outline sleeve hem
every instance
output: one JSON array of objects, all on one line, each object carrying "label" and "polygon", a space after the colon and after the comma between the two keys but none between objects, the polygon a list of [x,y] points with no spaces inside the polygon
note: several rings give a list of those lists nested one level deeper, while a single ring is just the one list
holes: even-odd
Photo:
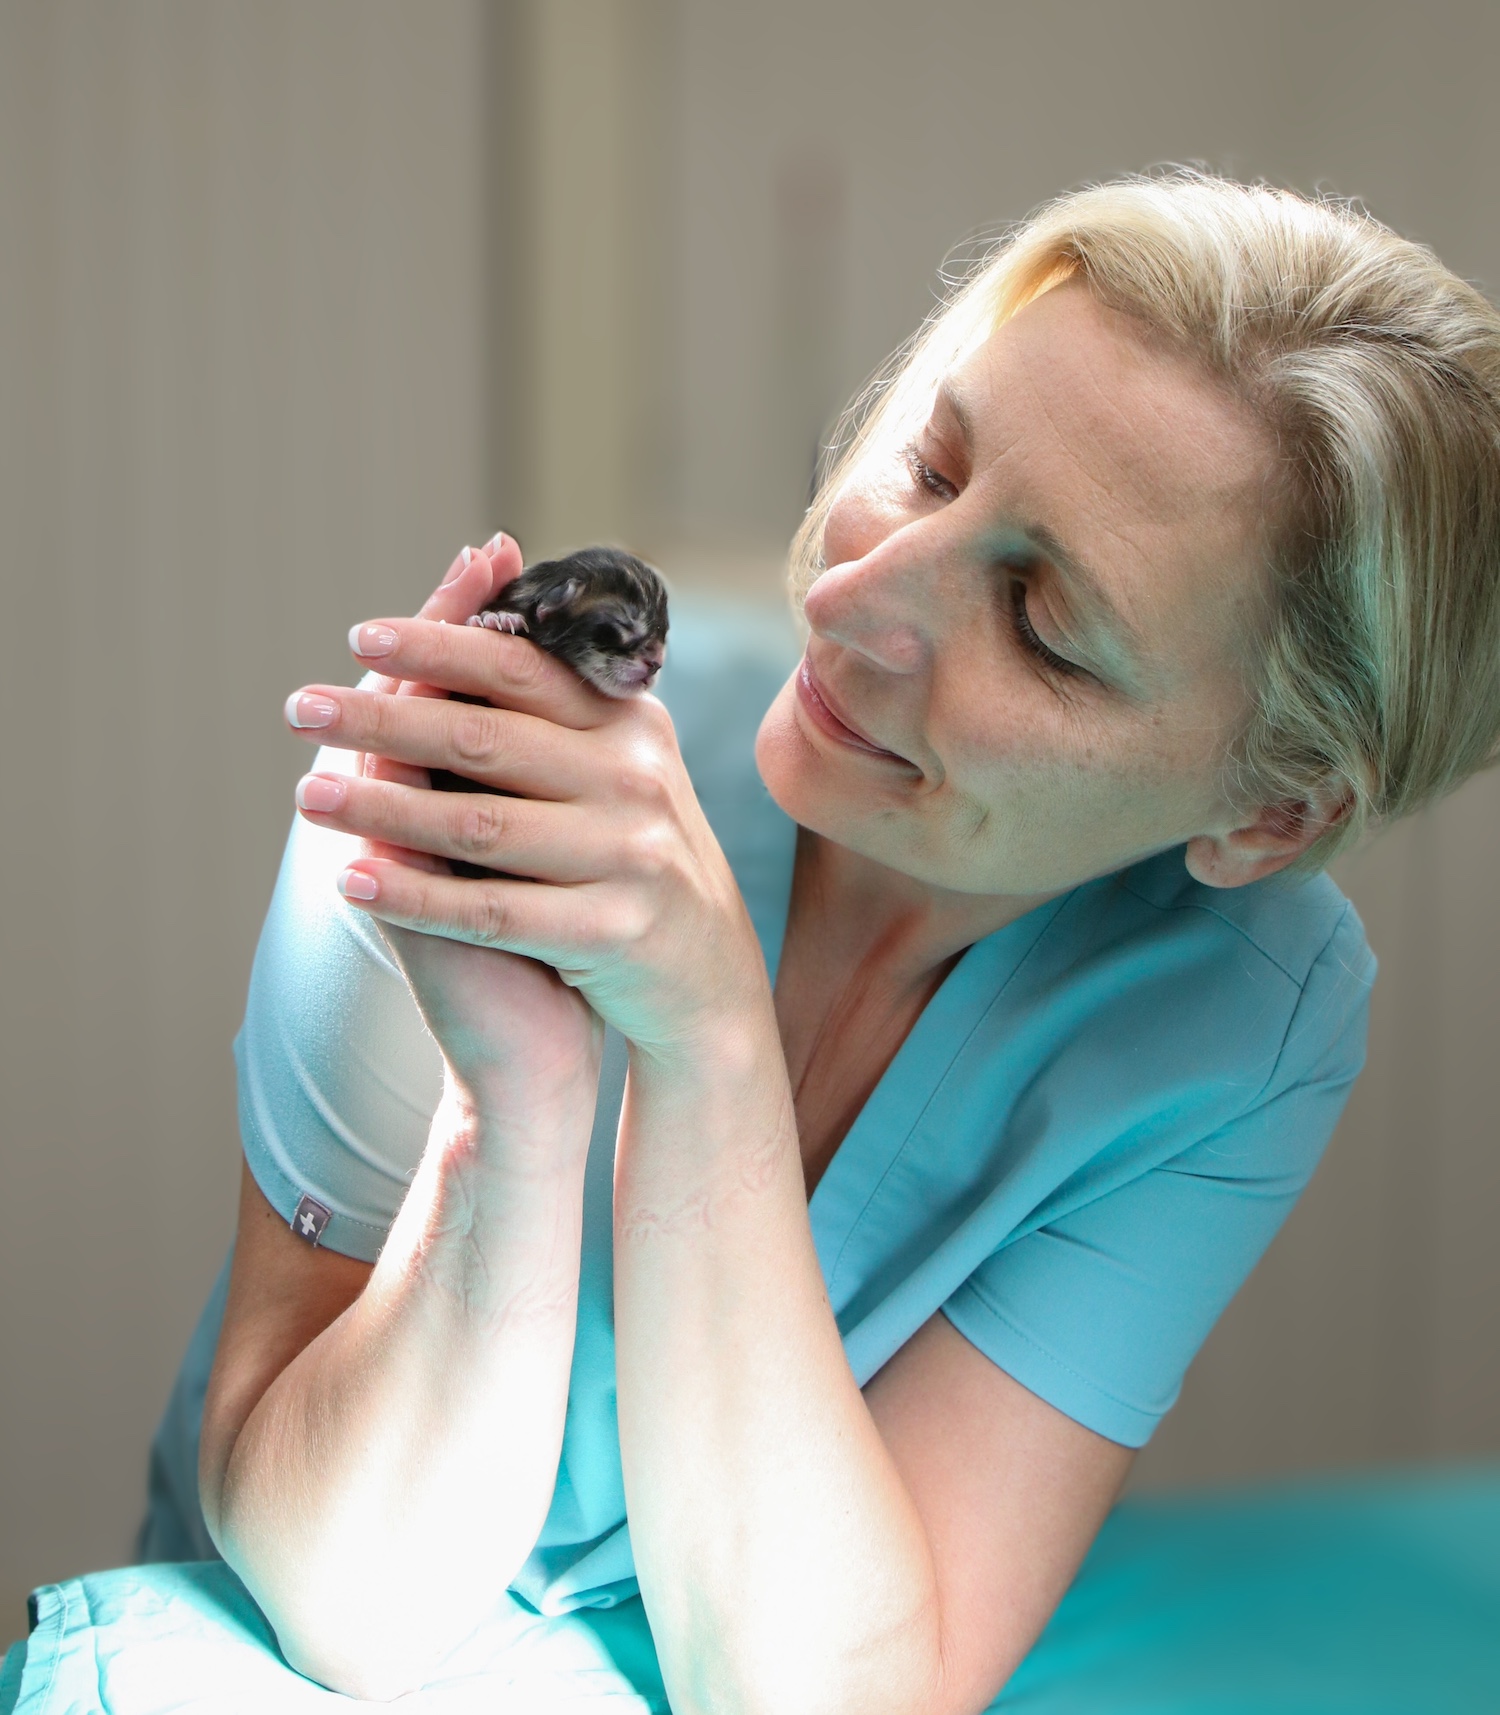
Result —
[{"label": "sleeve hem", "polygon": [[942,1313],[963,1336],[1010,1377],[1055,1409],[1102,1437],[1133,1449],[1145,1446],[1174,1398],[1158,1413],[1116,1399],[1033,1340],[983,1301],[967,1282],[941,1306]]},{"label": "sleeve hem", "polygon": [[[299,1187],[287,1178],[261,1141],[253,1126],[245,1123],[242,1115],[242,1143],[246,1162],[257,1185],[270,1204],[290,1225],[303,1194],[318,1196],[317,1188]],[[370,1264],[375,1263],[387,1235],[387,1230],[362,1222],[334,1208],[318,1246]]]}]

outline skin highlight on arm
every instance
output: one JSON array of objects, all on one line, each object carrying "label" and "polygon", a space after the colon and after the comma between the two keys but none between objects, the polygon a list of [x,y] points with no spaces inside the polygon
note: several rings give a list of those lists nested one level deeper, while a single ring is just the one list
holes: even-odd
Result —
[{"label": "skin highlight on arm", "polygon": [[[422,1685],[479,1621],[530,1551],[550,1503],[559,1453],[575,1322],[582,1197],[582,1150],[527,1160],[507,1137],[477,1132],[441,1108],[417,1178],[375,1269],[326,1255],[313,1262],[246,1176],[230,1299],[204,1416],[200,1488],[212,1536],[270,1618],[287,1659],[309,1676],[349,1695],[386,1699]],[[547,1126],[550,1142],[569,1134],[585,1116]]]}]

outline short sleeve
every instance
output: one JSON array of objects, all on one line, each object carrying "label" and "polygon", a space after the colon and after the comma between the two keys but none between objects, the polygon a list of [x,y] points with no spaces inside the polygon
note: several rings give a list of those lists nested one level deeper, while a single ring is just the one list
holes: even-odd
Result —
[{"label": "short sleeve", "polygon": [[[332,1212],[320,1244],[361,1260],[374,1261],[414,1176],[442,1090],[442,1062],[401,973],[372,920],[343,902],[335,878],[356,851],[356,841],[298,818],[293,825],[253,965],[244,1023],[235,1041],[240,1129],[248,1166],[265,1197],[289,1222],[302,1196],[310,1195]],[[330,771],[350,771],[350,754],[323,750],[313,766]]]},{"label": "short sleeve", "polygon": [[1313,1173],[1363,1062],[1373,961],[1351,909],[1308,975],[1273,1076],[1254,1105],[1223,1127],[1138,1176],[999,1247],[942,1306],[949,1321],[1007,1374],[1078,1422],[1123,1446],[1143,1446],[1178,1396],[1185,1371],[1219,1316],[1253,1269]]}]

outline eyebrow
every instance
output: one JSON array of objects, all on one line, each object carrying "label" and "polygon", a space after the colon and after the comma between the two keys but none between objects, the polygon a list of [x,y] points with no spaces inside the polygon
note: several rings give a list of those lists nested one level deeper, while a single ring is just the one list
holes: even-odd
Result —
[{"label": "eyebrow", "polygon": [[[1083,624],[1100,640],[1105,666],[1130,688],[1139,683],[1138,663],[1148,652],[1140,635],[1111,601],[1097,572],[1063,542],[1049,526],[1037,520],[1017,520],[1017,528],[1063,576]],[[975,437],[972,417],[964,401],[946,378],[939,386],[935,403],[943,405],[956,423],[968,453],[973,453]]]}]

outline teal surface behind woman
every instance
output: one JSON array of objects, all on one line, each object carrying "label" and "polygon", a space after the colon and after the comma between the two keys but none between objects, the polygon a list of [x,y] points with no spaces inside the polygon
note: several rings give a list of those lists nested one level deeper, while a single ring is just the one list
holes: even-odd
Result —
[{"label": "teal surface behind woman", "polygon": [[[1055,1617],[991,1709],[1002,1715],[1495,1715],[1500,1692],[1500,1467],[1476,1470],[1313,1481],[1229,1494],[1130,1501],[1115,1509]],[[303,1715],[349,1707],[349,1700],[297,1675],[283,1662],[267,1623],[231,1571],[221,1563],[131,1568],[97,1574],[39,1592],[37,1627],[0,1671],[0,1715],[50,1715],[106,1709],[116,1715]],[[545,1715],[664,1715],[667,1707],[641,1602],[541,1618],[512,1597],[440,1682],[401,1701],[411,1715]]]}]

